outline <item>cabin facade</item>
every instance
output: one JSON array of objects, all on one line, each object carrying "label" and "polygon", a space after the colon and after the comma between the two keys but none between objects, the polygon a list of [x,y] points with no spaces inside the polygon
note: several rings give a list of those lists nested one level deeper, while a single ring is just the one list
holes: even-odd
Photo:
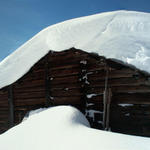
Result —
[{"label": "cabin facade", "polygon": [[124,64],[120,62],[90,53],[86,52],[73,48],[60,52],[55,52],[51,51],[34,65],[25,75],[9,86],[0,89],[0,134],[21,122],[23,118],[29,111],[43,107],[48,107],[60,105],[70,105],[74,106],[83,112],[89,121],[92,127],[100,129],[110,130],[116,132],[135,135],[150,136],[150,75],[130,66]]}]

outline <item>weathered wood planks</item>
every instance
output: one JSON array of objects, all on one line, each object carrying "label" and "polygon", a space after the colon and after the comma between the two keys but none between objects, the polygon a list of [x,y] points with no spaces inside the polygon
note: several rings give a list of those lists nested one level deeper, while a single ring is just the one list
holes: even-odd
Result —
[{"label": "weathered wood planks", "polygon": [[[107,83],[109,88],[111,88],[112,97],[111,98],[111,102],[108,107],[106,107],[107,112],[109,112],[110,116],[110,121],[106,119],[107,129],[110,123],[112,130],[120,132],[128,133],[133,134],[128,131],[129,127],[125,127],[129,122],[136,122],[138,117],[142,120],[136,130],[134,123],[131,123],[130,128],[131,130],[135,129],[133,133],[137,132],[140,136],[141,135],[145,134],[150,136],[150,130],[148,127],[149,123],[149,116],[144,116],[150,112],[148,108],[141,106],[150,104],[150,88],[149,75],[144,73],[137,69],[111,59],[107,59],[103,57],[72,48],[72,49],[60,52],[54,52],[50,51],[47,55],[40,60],[21,78],[13,84],[13,96],[12,95],[11,88],[6,87],[0,90],[0,132],[3,132],[8,129],[9,116],[14,119],[11,120],[11,124],[16,124],[20,122],[24,116],[28,111],[42,107],[54,106],[61,105],[70,105],[74,106],[78,108],[85,113],[90,122],[93,127],[97,128],[101,128],[102,117],[104,108],[103,103],[105,86],[106,74],[106,64],[109,68],[109,74]],[[133,104],[133,107],[127,107],[125,111],[124,107],[119,107],[118,104]],[[125,114],[131,113],[132,109],[136,110],[130,117],[125,116]],[[11,96],[13,99],[13,103],[11,103]],[[135,105],[139,105],[139,108],[135,107]],[[13,111],[15,116],[11,116]],[[146,134],[144,130],[146,130],[148,134]],[[116,126],[116,121],[119,123]],[[109,119],[108,113],[106,115]],[[9,109],[11,113],[9,115]],[[122,119],[123,118],[123,123],[122,124]],[[92,112],[92,115],[89,113]]]}]

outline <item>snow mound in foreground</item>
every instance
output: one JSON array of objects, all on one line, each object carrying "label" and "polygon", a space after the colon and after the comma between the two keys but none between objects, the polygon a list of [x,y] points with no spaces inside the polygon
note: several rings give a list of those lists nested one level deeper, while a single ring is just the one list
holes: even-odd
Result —
[{"label": "snow mound in foreground", "polygon": [[116,11],[112,12],[102,13],[95,15],[78,18],[70,20],[54,25],[48,27],[37,34],[32,39],[28,41],[0,63],[0,88],[1,88],[14,82],[24,75],[38,60],[47,54],[50,50],[59,51],[67,49],[73,47],[84,50],[88,52],[95,52],[108,58],[113,58],[118,59],[136,66],[138,68],[150,72],[150,17],[150,13],[145,13],[129,11]]},{"label": "snow mound in foreground", "polygon": [[36,114],[31,115],[27,120],[9,130],[0,136],[0,149],[3,150],[11,150],[9,149],[16,150],[150,150],[150,138],[139,137],[120,134],[103,131],[90,128],[88,122],[82,113],[76,109],[70,106],[56,106],[58,107],[53,107],[43,111]]}]

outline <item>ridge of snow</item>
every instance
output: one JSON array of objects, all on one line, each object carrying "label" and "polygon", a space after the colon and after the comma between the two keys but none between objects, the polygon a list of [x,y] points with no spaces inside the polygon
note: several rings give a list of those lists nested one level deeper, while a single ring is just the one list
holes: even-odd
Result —
[{"label": "ridge of snow", "polygon": [[12,128],[3,134],[0,135],[0,149],[3,150],[48,150],[98,150],[150,150],[150,138],[140,137],[136,136],[132,136],[115,133],[104,131],[99,130],[90,128],[87,120],[82,113],[73,107],[69,106],[56,106],[58,107],[53,107],[45,110],[36,114],[31,115],[28,119],[24,121],[20,124]]},{"label": "ridge of snow", "polygon": [[150,14],[146,13],[130,11],[116,11],[112,12],[102,13],[94,15],[78,18],[62,22],[55,25],[50,26],[44,29],[20,47],[14,52],[6,58],[0,63],[0,88],[8,85],[14,82],[23,76],[35,63],[49,52],[49,50],[60,51],[68,49],[72,47],[83,50],[89,52],[95,52],[108,58],[118,59],[122,61],[133,65],[142,70],[146,71],[150,73],[150,67],[149,69],[150,59]]}]

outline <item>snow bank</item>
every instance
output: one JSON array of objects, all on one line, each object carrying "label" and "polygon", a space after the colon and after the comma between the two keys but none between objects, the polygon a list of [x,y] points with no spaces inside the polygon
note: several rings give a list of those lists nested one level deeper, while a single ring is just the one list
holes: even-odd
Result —
[{"label": "snow bank", "polygon": [[53,107],[43,111],[37,113],[32,115],[25,121],[9,130],[5,133],[0,136],[0,149],[3,150],[11,150],[9,149],[16,150],[150,150],[150,138],[138,137],[108,132],[94,129],[90,128],[88,122],[82,113],[76,109],[72,107],[68,106],[59,106],[57,107]]},{"label": "snow bank", "polygon": [[37,34],[32,39],[28,41],[0,63],[0,88],[1,88],[14,82],[21,77],[41,58],[47,54],[50,50],[59,51],[67,49],[73,47],[84,50],[90,52],[96,52],[100,55],[106,56],[108,58],[113,58],[118,59],[136,66],[138,68],[145,71],[150,72],[150,27],[150,14],[146,13],[127,11],[115,11],[113,12],[103,13],[95,15],[73,19],[54,25],[48,27]]}]

